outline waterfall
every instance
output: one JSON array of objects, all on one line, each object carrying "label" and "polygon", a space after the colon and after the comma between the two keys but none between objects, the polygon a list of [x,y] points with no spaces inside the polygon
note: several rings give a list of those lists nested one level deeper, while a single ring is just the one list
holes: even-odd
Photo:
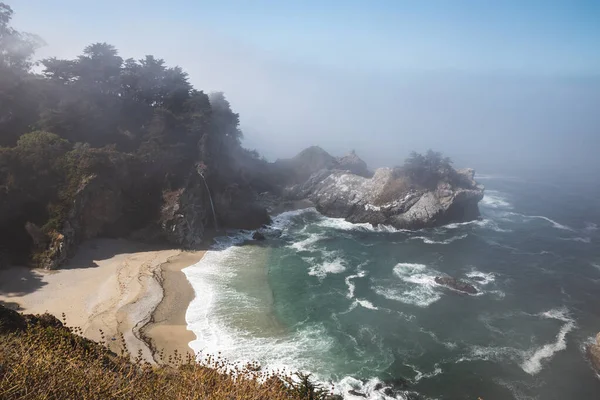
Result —
[{"label": "waterfall", "polygon": [[209,187],[208,186],[205,178],[202,172],[199,173],[203,180],[208,193],[211,207],[214,221],[215,230],[219,231],[218,230],[218,227],[216,215],[212,198]]}]

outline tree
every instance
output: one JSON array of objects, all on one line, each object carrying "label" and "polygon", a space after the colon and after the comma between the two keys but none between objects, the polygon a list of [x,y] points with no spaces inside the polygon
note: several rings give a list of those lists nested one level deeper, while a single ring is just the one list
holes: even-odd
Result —
[{"label": "tree", "polygon": [[0,65],[4,70],[9,69],[21,71],[21,72],[28,71],[32,64],[31,59],[36,49],[44,43],[38,36],[26,33],[20,32],[9,26],[13,16],[13,10],[7,4],[0,2]]},{"label": "tree", "polygon": [[437,152],[430,149],[423,155],[413,151],[405,162],[402,171],[415,183],[428,187],[435,186],[439,181],[446,180],[452,180],[454,171],[451,159],[443,156],[441,152]]}]

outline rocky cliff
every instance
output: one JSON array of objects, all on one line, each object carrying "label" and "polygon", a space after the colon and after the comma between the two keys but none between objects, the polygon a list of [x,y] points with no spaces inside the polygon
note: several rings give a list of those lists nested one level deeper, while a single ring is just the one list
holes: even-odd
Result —
[{"label": "rocky cliff", "polygon": [[371,178],[358,175],[347,170],[338,170],[335,164],[330,168],[324,168],[312,174],[305,182],[291,185],[285,190],[284,197],[291,199],[309,198],[322,214],[332,217],[343,218],[350,222],[357,223],[385,224],[404,229],[416,229],[435,226],[457,221],[469,221],[479,217],[478,203],[483,197],[483,188],[474,181],[474,171],[470,169],[448,171],[448,179],[440,179],[432,185],[425,187],[400,171],[389,168],[379,168]]}]

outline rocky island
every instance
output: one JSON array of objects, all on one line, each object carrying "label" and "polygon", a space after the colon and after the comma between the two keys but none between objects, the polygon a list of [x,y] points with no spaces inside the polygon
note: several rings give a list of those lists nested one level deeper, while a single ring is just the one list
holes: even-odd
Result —
[{"label": "rocky island", "polygon": [[330,217],[343,218],[350,222],[388,225],[401,229],[417,229],[442,225],[452,222],[464,222],[479,218],[478,202],[483,198],[484,188],[474,180],[474,169],[457,170],[452,167],[449,159],[436,152],[430,151],[425,155],[413,153],[404,166],[395,168],[379,168],[373,173],[368,170],[365,163],[353,151],[347,156],[337,159],[316,146],[303,151],[293,159],[277,163],[295,172],[291,185],[285,188],[283,197],[293,199],[310,199],[321,213]]}]

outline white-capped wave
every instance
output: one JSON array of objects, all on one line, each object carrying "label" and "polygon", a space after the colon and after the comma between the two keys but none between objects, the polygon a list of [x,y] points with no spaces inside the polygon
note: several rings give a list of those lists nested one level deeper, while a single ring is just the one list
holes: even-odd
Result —
[{"label": "white-capped wave", "polygon": [[460,240],[465,238],[469,235],[468,234],[465,234],[456,236],[443,240],[434,240],[434,239],[423,236],[418,236],[408,238],[410,239],[415,239],[422,240],[424,243],[429,244],[449,244],[455,241]]},{"label": "white-capped wave", "polygon": [[[335,340],[327,332],[326,328],[321,324],[305,324],[290,331],[278,321],[272,310],[273,303],[265,273],[261,271],[262,263],[248,265],[248,258],[261,256],[260,250],[250,247],[239,247],[233,246],[224,249],[207,251],[200,262],[183,270],[195,292],[195,296],[186,313],[186,320],[189,329],[195,333],[196,339],[189,344],[200,360],[219,354],[230,362],[230,366],[244,366],[251,362],[259,362],[264,373],[286,371],[291,372],[288,366],[292,366],[298,371],[325,372],[313,370],[319,362],[318,355],[327,354],[335,344]],[[257,280],[249,287],[243,282],[248,279]],[[244,288],[249,288],[247,294]]]},{"label": "white-capped wave", "polygon": [[437,289],[438,285],[435,281],[435,277],[440,273],[422,264],[404,263],[399,263],[394,268],[394,274],[402,281],[397,285],[395,284],[391,287],[377,287],[374,289],[376,293],[388,299],[402,302],[408,304],[412,304],[421,307],[426,307],[440,299],[442,295]]},{"label": "white-capped wave", "polygon": [[486,190],[483,198],[479,203],[481,206],[493,209],[513,209],[512,205],[507,200],[505,195],[498,191],[492,190]]},{"label": "white-capped wave", "polygon": [[309,269],[308,275],[315,276],[321,279],[325,278],[329,274],[338,274],[343,272],[346,270],[345,261],[340,257],[338,257],[333,259],[324,261],[320,263],[314,263]]},{"label": "white-capped wave", "polygon": [[466,276],[481,285],[486,285],[494,281],[495,279],[495,274],[491,272],[489,273],[485,273],[480,271],[474,270],[466,274]]},{"label": "white-capped wave", "polygon": [[566,309],[553,309],[540,314],[541,317],[545,318],[556,319],[565,322],[556,337],[555,342],[547,344],[529,353],[525,361],[521,365],[522,369],[531,375],[535,375],[541,371],[543,367],[542,362],[547,359],[549,359],[556,353],[567,348],[566,335],[575,328],[575,323],[572,319],[568,317],[568,313]]},{"label": "white-capped wave", "polygon": [[314,244],[320,240],[324,238],[324,237],[318,234],[314,233],[309,235],[306,239],[296,242],[293,243],[288,247],[292,248],[297,251],[309,251],[314,249]]},{"label": "white-capped wave", "polygon": [[292,223],[292,219],[297,216],[309,213],[317,213],[316,208],[312,207],[311,208],[299,209],[297,210],[287,211],[272,217],[272,221],[269,227],[272,229],[281,230],[285,229],[287,227]]},{"label": "white-capped wave", "polygon": [[405,232],[408,230],[397,229],[391,226],[381,224],[374,226],[368,223],[353,223],[349,222],[342,218],[332,218],[323,216],[321,220],[316,224],[322,227],[345,231],[358,231],[377,232],[384,233]]}]

